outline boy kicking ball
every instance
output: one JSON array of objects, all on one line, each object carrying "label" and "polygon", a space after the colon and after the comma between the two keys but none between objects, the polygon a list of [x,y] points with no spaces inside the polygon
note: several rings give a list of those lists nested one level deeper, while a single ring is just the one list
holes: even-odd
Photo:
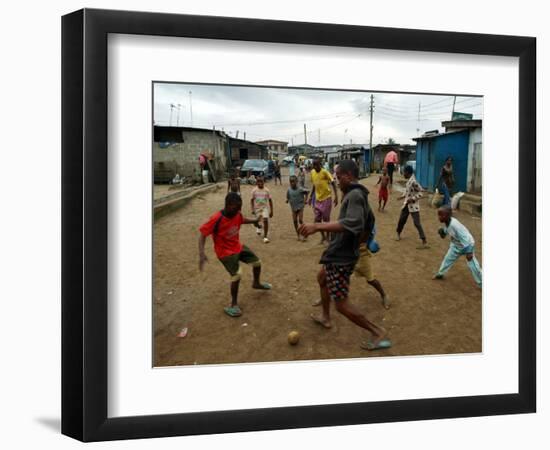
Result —
[{"label": "boy kicking ball", "polygon": [[482,284],[482,270],[475,256],[474,251],[475,242],[473,237],[467,228],[460,222],[456,218],[452,217],[452,208],[447,205],[438,208],[438,220],[445,225],[437,231],[442,239],[448,235],[450,238],[450,244],[449,249],[442,262],[438,272],[434,275],[433,279],[442,279],[460,256],[464,254],[467,260],[467,264],[477,285],[481,288]]},{"label": "boy kicking ball", "polygon": [[199,240],[199,268],[201,272],[207,259],[205,249],[206,238],[211,235],[214,243],[214,249],[218,258],[230,275],[231,306],[224,308],[224,312],[231,317],[241,317],[242,312],[238,304],[238,292],[242,271],[239,265],[240,261],[252,266],[254,279],[252,287],[256,289],[267,290],[271,289],[270,283],[260,283],[261,263],[258,257],[247,247],[240,242],[239,235],[241,224],[258,224],[258,218],[254,219],[244,218],[241,213],[242,200],[239,194],[232,192],[226,195],[224,209],[211,216],[208,221],[201,226],[199,230],[201,234]]}]

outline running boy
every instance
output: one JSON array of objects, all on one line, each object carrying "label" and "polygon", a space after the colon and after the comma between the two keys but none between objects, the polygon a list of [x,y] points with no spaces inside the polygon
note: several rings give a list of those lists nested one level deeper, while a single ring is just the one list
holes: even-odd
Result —
[{"label": "running boy", "polygon": [[238,292],[242,271],[239,265],[240,261],[252,265],[254,279],[252,287],[256,289],[269,290],[272,286],[268,283],[260,283],[261,263],[258,257],[247,247],[240,242],[239,235],[241,224],[258,224],[258,219],[248,219],[243,217],[241,213],[242,203],[241,197],[236,193],[231,192],[226,196],[224,209],[213,214],[206,223],[201,226],[199,230],[201,234],[199,240],[199,269],[202,271],[207,260],[205,249],[206,238],[211,234],[214,244],[214,249],[218,258],[230,275],[231,306],[224,308],[225,313],[233,318],[243,314],[238,304]]},{"label": "running boy", "polygon": [[303,187],[297,185],[297,176],[290,176],[290,186],[287,192],[287,196],[286,203],[290,203],[294,227],[297,233],[298,241],[305,241],[307,237],[301,236],[298,232],[298,222],[301,226],[303,223],[303,212],[305,204],[307,201],[308,193],[309,191]]},{"label": "running boy", "polygon": [[[268,232],[269,228],[268,219],[273,217],[273,202],[269,190],[265,186],[264,179],[261,175],[256,178],[256,187],[252,190],[251,209],[255,216],[262,219],[262,222],[264,234],[263,243],[269,243]],[[261,228],[256,225],[256,232],[259,236],[261,233]]]},{"label": "running boy", "polygon": [[232,172],[228,181],[227,192],[227,193],[232,192],[236,193],[241,196],[240,185],[240,178],[234,173],[236,172]]},{"label": "running boy", "polygon": [[398,197],[398,200],[405,199],[400,215],[397,227],[397,235],[396,240],[401,241],[401,233],[407,221],[409,214],[412,216],[414,224],[418,231],[422,244],[416,248],[419,249],[428,249],[429,247],[420,220],[420,208],[419,201],[422,196],[422,188],[415,178],[413,169],[410,165],[406,165],[404,171],[404,176],[407,180],[405,191],[404,195]]},{"label": "running boy", "polygon": [[305,236],[322,231],[334,233],[335,237],[331,240],[327,249],[323,252],[320,262],[322,266],[317,276],[322,303],[322,316],[311,315],[312,319],[325,328],[331,328],[330,309],[331,298],[333,300],[337,311],[359,326],[369,331],[372,335],[372,339],[361,344],[361,348],[370,350],[390,348],[392,344],[383,328],[369,321],[349,300],[349,292],[350,278],[359,256],[359,245],[365,238],[371,234],[374,224],[374,217],[368,203],[368,190],[362,185],[357,182],[359,170],[357,164],[352,160],[343,160],[336,171],[340,187],[344,195],[337,222],[304,224],[299,227],[299,233]]},{"label": "running boy", "polygon": [[452,207],[445,205],[438,209],[438,220],[445,225],[438,230],[442,239],[448,235],[450,238],[450,244],[449,249],[442,262],[438,272],[434,275],[433,279],[442,279],[460,256],[465,255],[467,260],[467,264],[477,285],[482,288],[482,270],[474,254],[475,246],[475,242],[473,237],[467,228],[460,222],[456,218],[452,217]]},{"label": "running boy", "polygon": [[[382,171],[382,175],[380,176],[378,181],[376,184],[380,184],[378,199],[378,211],[384,211],[386,204],[388,200],[388,186],[390,182],[390,178],[387,174],[387,169],[385,166]],[[381,204],[383,200],[383,205]]]},{"label": "running boy", "polygon": [[[330,173],[321,167],[321,162],[319,158],[313,159],[313,169],[311,172],[312,194],[307,204],[312,204],[312,199],[314,196],[314,202],[313,206],[314,212],[314,219],[315,223],[330,222],[330,217],[333,204],[337,207],[338,201],[338,194],[336,186]],[[321,229],[321,244],[328,243],[328,233]],[[334,201],[331,193],[334,192]]]}]

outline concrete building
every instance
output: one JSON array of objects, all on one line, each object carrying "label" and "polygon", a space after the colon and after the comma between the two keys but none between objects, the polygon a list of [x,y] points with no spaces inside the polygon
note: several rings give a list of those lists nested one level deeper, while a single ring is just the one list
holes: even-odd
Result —
[{"label": "concrete building", "polygon": [[201,168],[199,162],[199,157],[202,153],[209,161],[209,167],[213,180],[217,180],[223,177],[228,168],[229,137],[224,132],[198,128],[154,126],[153,152],[154,178],[154,183],[168,183],[177,174],[197,182],[201,182]]},{"label": "concrete building", "polygon": [[308,144],[300,144],[302,145],[292,146],[288,147],[288,155],[300,155],[309,156],[314,153],[316,153],[316,147],[312,145]]},{"label": "concrete building", "polygon": [[253,142],[229,137],[230,157],[231,158],[229,163],[231,167],[241,166],[246,159],[268,159],[269,153],[267,146]]},{"label": "concrete building", "polygon": [[331,145],[324,145],[315,147],[318,152],[322,152],[324,159],[329,162],[330,167],[333,167],[334,163],[339,160],[340,156],[340,152],[343,148],[343,146],[338,144]]},{"label": "concrete building", "polygon": [[280,160],[285,157],[288,153],[288,142],[275,140],[262,140],[255,143],[268,147],[269,155],[273,157],[273,159],[278,159]]},{"label": "concrete building", "polygon": [[446,131],[442,133],[435,131],[413,139],[417,142],[416,159],[416,177],[423,187],[430,190],[434,190],[439,179],[441,168],[448,156],[453,157],[453,167],[455,182],[453,190],[472,193],[481,193],[482,183],[481,175],[482,167],[482,120],[456,120],[454,121],[441,122]]}]

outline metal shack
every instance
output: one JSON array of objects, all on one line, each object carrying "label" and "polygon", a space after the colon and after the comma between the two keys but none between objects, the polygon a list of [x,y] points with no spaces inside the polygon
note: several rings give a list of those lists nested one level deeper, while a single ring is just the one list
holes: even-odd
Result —
[{"label": "metal shack", "polygon": [[482,120],[456,120],[441,123],[446,132],[440,133],[436,131],[428,132],[421,136],[413,139],[417,143],[416,152],[416,178],[425,189],[434,190],[439,179],[441,168],[448,157],[453,158],[453,169],[455,181],[453,191],[472,192],[481,192],[481,164]]}]

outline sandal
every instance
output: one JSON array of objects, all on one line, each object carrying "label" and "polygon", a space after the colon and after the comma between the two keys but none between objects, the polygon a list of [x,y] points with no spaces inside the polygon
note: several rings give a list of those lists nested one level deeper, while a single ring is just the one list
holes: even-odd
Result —
[{"label": "sandal", "polygon": [[224,312],[228,315],[232,317],[238,317],[242,315],[242,312],[239,306],[237,305],[233,306],[227,307],[224,308]]}]

